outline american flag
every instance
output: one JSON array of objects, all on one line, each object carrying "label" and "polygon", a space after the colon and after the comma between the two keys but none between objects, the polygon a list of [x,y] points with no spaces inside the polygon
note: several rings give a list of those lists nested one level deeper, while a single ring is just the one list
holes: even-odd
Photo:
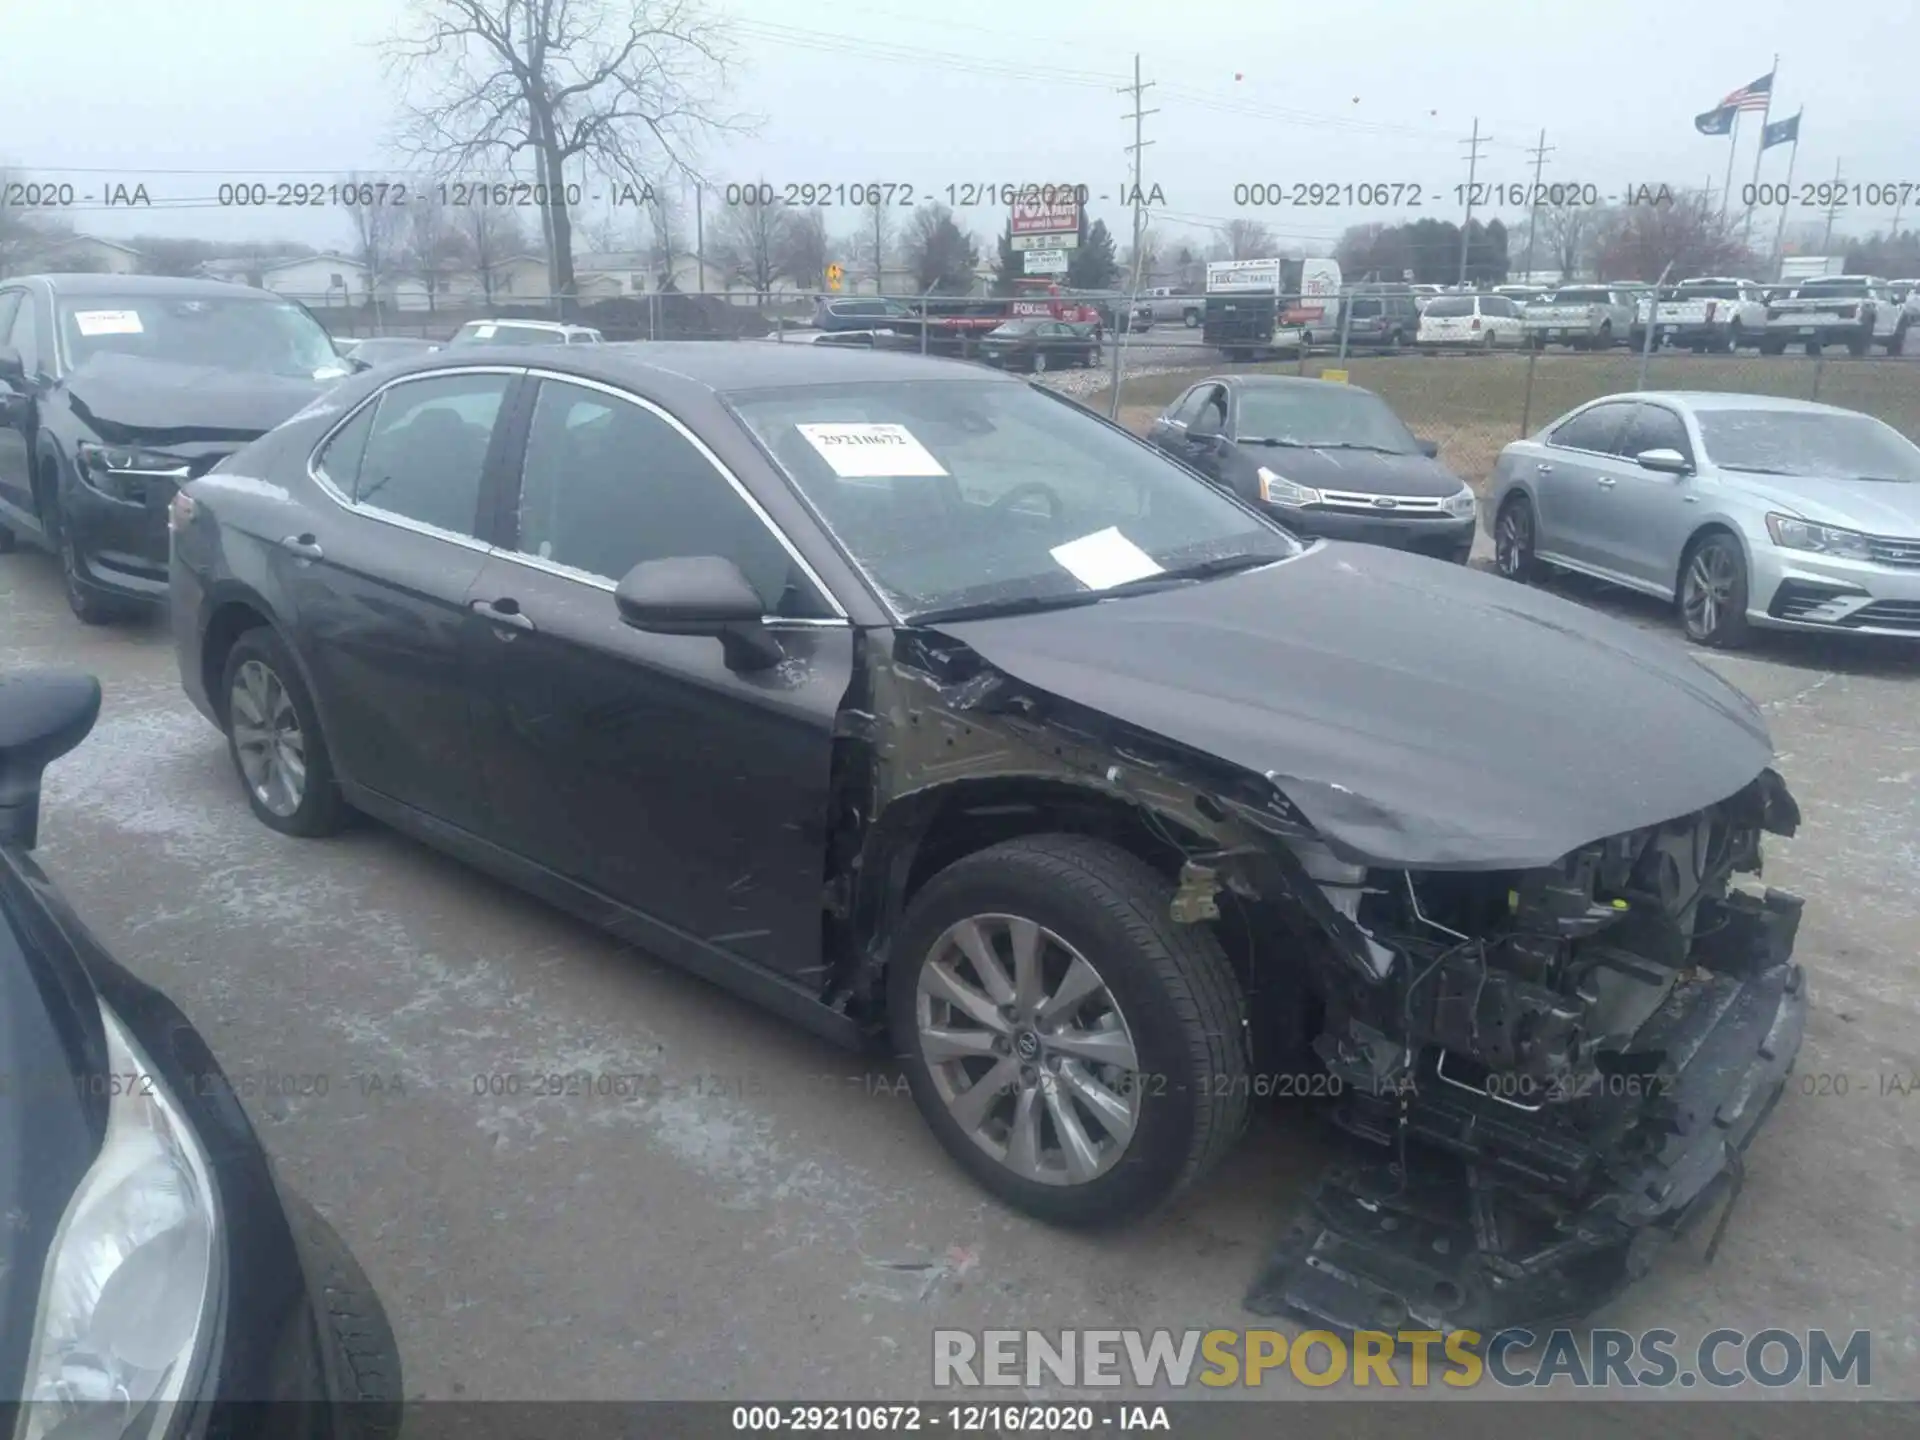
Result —
[{"label": "american flag", "polygon": [[1724,109],[1730,107],[1740,110],[1766,110],[1769,106],[1773,74],[1769,74],[1728,94],[1720,103],[1718,108]]}]

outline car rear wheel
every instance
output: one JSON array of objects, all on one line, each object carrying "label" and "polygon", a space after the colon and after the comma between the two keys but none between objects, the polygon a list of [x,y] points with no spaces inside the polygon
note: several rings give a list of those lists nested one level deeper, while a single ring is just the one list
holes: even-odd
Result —
[{"label": "car rear wheel", "polygon": [[1534,511],[1530,501],[1524,494],[1514,494],[1504,502],[1496,518],[1494,538],[1496,568],[1502,576],[1523,583],[1530,583],[1538,577],[1539,565],[1536,555],[1537,534]]},{"label": "car rear wheel", "polygon": [[1866,356],[1869,352],[1872,338],[1870,328],[1863,327],[1858,333],[1848,339],[1847,348],[1849,354],[1857,358]]},{"label": "car rear wheel", "polygon": [[1804,346],[1804,353],[1809,356],[1818,357],[1822,352],[1822,343],[1816,340],[1806,342]]},{"label": "car rear wheel", "polygon": [[1018,1209],[1052,1223],[1091,1226],[1136,1220],[1193,1184],[1228,1152],[1244,1128],[1248,1098],[1244,994],[1215,936],[1203,926],[1177,924],[1169,915],[1173,884],[1134,856],[1102,841],[1067,834],[1012,840],[965,857],[935,876],[912,902],[892,949],[888,981],[891,1032],[917,1104],[942,1146],[979,1184]]},{"label": "car rear wheel", "polygon": [[1183,313],[1183,325],[1187,328],[1198,328],[1201,323],[1201,314],[1196,310],[1188,310]]},{"label": "car rear wheel", "polygon": [[1048,367],[1046,355],[1042,352],[1036,352],[1033,359],[1032,366],[1033,373],[1038,374],[1045,373]]},{"label": "car rear wheel", "polygon": [[1718,648],[1737,648],[1750,638],[1747,619],[1748,585],[1745,558],[1737,542],[1729,534],[1711,533],[1690,550],[1682,566],[1678,605],[1683,626],[1690,640]]},{"label": "car rear wheel", "polygon": [[[1886,353],[1895,356],[1903,354],[1909,327],[1907,322],[1903,320],[1899,324],[1893,334],[1886,342]],[[4,549],[4,542],[0,542],[0,549]]]},{"label": "car rear wheel", "polygon": [[1762,339],[1758,346],[1760,353],[1764,356],[1780,356],[1785,353],[1786,345],[1783,340],[1773,339]]},{"label": "car rear wheel", "polygon": [[289,651],[272,629],[262,626],[243,633],[226,658],[221,695],[230,753],[254,813],[264,824],[283,834],[313,838],[339,831],[347,815],[314,706]]}]

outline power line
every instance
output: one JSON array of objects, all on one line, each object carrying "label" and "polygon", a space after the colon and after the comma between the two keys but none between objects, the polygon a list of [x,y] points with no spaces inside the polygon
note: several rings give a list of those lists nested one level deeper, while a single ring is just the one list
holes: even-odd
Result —
[{"label": "power line", "polygon": [[1523,269],[1531,276],[1541,194],[1541,177],[1546,156],[1556,148],[1545,145],[1545,130],[1543,126],[1538,145],[1530,152],[1535,159],[1534,181],[1528,231],[1528,241]]},{"label": "power line", "polygon": [[1459,142],[1468,145],[1469,173],[1466,190],[1466,206],[1462,229],[1458,283],[1464,286],[1468,259],[1468,246],[1473,208],[1475,179],[1480,149],[1485,142],[1479,131],[1479,121],[1477,115],[1473,122],[1473,133],[1470,140]]}]

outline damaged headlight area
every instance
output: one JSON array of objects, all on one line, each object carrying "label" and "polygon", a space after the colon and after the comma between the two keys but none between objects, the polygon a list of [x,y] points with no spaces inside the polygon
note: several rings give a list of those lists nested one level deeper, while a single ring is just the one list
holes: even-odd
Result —
[{"label": "damaged headlight area", "polygon": [[1333,1174],[1249,1297],[1256,1310],[1297,1310],[1344,1327],[1497,1328],[1580,1317],[1646,1270],[1657,1250],[1739,1189],[1742,1151],[1780,1094],[1799,1048],[1806,1006],[1801,971],[1791,959],[1802,901],[1782,890],[1735,886],[1735,877],[1760,873],[1762,832],[1792,834],[1799,814],[1783,782],[1769,769],[1729,800],[1684,817],[1587,845],[1548,867],[1521,872],[1344,870],[1310,849],[1299,855],[1305,872],[1350,925],[1349,962],[1327,981],[1327,1016],[1313,1047],[1342,1088],[1339,1124],[1380,1149],[1381,1161]]},{"label": "damaged headlight area", "polygon": [[128,503],[145,504],[151,483],[160,482],[170,490],[191,478],[191,466],[183,459],[158,452],[82,441],[77,448],[78,470],[84,482],[92,489],[110,498]]}]

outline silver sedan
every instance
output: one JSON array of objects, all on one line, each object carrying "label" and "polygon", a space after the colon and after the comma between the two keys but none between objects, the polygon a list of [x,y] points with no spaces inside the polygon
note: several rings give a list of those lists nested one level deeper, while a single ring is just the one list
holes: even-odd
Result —
[{"label": "silver sedan", "polygon": [[1501,452],[1487,504],[1500,572],[1519,581],[1534,578],[1542,566],[1575,571],[1674,602],[1689,638],[1721,648],[1742,645],[1753,627],[1843,631],[1920,638],[1920,447],[1877,419],[1836,407],[1768,396],[1698,392],[1637,392],[1608,396],[1579,407]]}]

